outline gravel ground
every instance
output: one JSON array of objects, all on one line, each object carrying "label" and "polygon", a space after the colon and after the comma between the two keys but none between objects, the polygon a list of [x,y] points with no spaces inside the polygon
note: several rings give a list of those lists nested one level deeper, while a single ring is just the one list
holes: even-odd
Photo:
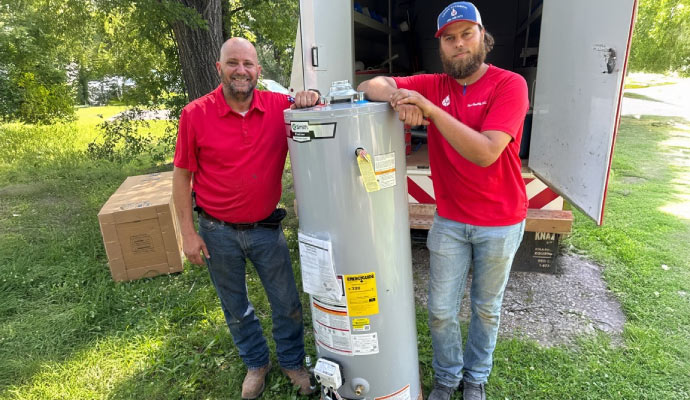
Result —
[{"label": "gravel ground", "polygon": [[[593,335],[597,332],[603,332],[609,335],[613,343],[621,343],[621,334],[625,319],[619,304],[607,289],[601,277],[601,268],[581,256],[570,254],[563,254],[557,258],[559,274],[547,274],[532,272],[512,272],[504,296],[499,336],[507,338],[515,337],[531,339],[546,347],[561,345],[572,345],[578,336]],[[418,304],[426,306],[429,262],[428,249],[422,244],[414,244],[412,248],[413,267],[415,278],[415,296]],[[469,321],[469,290],[471,279],[470,275],[460,314],[461,321]]]}]

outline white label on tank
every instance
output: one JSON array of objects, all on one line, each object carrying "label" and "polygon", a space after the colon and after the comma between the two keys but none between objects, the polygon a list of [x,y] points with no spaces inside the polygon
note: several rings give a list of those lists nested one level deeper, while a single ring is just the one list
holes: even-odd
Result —
[{"label": "white label on tank", "polygon": [[347,314],[347,308],[344,306],[338,306],[320,301],[316,298],[312,298],[311,308],[315,339],[318,345],[325,348],[331,352],[350,356],[353,355],[352,346],[351,333],[349,327],[349,318]]},{"label": "white label on tank", "polygon": [[341,286],[336,279],[333,263],[332,254],[332,243],[328,240],[322,240],[306,234],[299,232],[298,235],[300,259],[302,274],[303,290],[307,293],[339,301],[342,296]]},{"label": "white label on tank", "polygon": [[410,385],[408,384],[403,388],[397,391],[396,392],[385,396],[377,397],[373,400],[411,400],[410,389]]},{"label": "white label on tank", "polygon": [[395,174],[396,170],[395,165],[395,152],[384,154],[374,156],[374,170],[381,189],[391,187],[396,185],[396,179]]},{"label": "white label on tank", "polygon": [[354,355],[360,355],[375,354],[379,353],[379,349],[378,336],[376,332],[368,334],[364,334],[352,335],[352,344]]}]

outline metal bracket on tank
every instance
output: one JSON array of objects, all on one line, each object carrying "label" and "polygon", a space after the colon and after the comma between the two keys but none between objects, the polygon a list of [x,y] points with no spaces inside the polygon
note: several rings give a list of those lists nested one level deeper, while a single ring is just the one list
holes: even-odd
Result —
[{"label": "metal bracket on tank", "polygon": [[352,86],[348,80],[341,80],[332,82],[329,92],[326,96],[321,96],[321,103],[327,105],[332,103],[351,102],[359,102],[364,100],[364,92],[358,92],[353,89]]}]

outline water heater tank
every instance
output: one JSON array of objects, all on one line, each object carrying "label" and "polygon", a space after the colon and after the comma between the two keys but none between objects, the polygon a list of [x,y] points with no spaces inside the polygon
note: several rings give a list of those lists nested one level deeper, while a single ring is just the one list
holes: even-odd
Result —
[{"label": "water heater tank", "polygon": [[[412,275],[405,151],[403,126],[388,103],[349,101],[305,109],[285,110],[285,118],[299,222],[299,243],[303,288],[309,294],[314,336],[318,358],[324,360],[316,374],[321,383],[323,398],[407,400],[422,399],[418,360],[416,323]],[[369,158],[356,156],[357,149],[364,149]]]}]

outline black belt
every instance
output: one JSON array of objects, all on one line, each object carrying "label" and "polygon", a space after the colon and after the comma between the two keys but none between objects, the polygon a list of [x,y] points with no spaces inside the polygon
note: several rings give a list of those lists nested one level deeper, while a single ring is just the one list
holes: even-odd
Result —
[{"label": "black belt", "polygon": [[255,228],[259,226],[263,227],[267,227],[273,229],[277,229],[280,225],[280,221],[275,222],[271,221],[264,220],[252,223],[232,223],[220,220],[212,216],[207,213],[202,209],[199,210],[199,215],[206,219],[222,225],[231,227],[236,230],[241,231],[250,230]]}]

